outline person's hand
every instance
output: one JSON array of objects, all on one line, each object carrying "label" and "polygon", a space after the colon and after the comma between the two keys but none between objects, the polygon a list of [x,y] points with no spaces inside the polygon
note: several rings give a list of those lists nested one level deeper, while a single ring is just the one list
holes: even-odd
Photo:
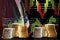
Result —
[{"label": "person's hand", "polygon": [[29,28],[29,24],[30,25],[28,20],[25,25],[28,29]]}]

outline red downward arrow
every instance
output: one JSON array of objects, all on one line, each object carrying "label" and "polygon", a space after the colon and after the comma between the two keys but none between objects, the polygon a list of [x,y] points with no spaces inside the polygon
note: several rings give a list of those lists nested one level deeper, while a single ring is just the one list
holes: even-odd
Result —
[{"label": "red downward arrow", "polygon": [[44,19],[44,15],[45,15],[43,10],[41,10],[41,5],[42,4],[38,3],[38,12],[41,18]]},{"label": "red downward arrow", "polygon": [[58,16],[57,6],[55,4],[54,6],[54,15],[57,16]]}]

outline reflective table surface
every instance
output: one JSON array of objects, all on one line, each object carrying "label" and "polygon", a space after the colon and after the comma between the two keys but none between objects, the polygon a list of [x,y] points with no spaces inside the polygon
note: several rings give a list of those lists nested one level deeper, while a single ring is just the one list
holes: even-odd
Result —
[{"label": "reflective table surface", "polygon": [[57,40],[57,38],[16,38],[8,39],[4,39],[0,38],[0,40]]}]

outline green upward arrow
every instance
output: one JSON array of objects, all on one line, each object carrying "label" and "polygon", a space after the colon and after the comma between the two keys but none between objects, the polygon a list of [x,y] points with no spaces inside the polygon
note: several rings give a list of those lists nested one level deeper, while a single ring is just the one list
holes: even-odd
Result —
[{"label": "green upward arrow", "polygon": [[10,22],[9,24],[8,22],[8,28],[11,28],[12,27]]},{"label": "green upward arrow", "polygon": [[48,12],[47,11],[47,8],[50,1],[52,5],[52,9],[54,9],[54,0],[46,0],[46,3],[44,5],[44,13]]},{"label": "green upward arrow", "polygon": [[42,25],[38,19],[36,19],[36,23],[35,21],[31,26],[31,32],[35,31],[34,30],[34,28],[36,25],[40,27]]},{"label": "green upward arrow", "polygon": [[22,20],[21,16],[18,20],[18,23],[20,23],[20,25],[24,25],[22,24]]},{"label": "green upward arrow", "polygon": [[33,4],[34,0],[30,0],[30,6],[31,8],[34,4],[34,2]]},{"label": "green upward arrow", "polygon": [[52,24],[53,21],[55,24],[56,20],[53,16],[51,16],[48,23]]}]

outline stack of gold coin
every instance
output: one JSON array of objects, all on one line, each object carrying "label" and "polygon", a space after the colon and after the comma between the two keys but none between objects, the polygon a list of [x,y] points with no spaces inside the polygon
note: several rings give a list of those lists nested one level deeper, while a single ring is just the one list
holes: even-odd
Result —
[{"label": "stack of gold coin", "polygon": [[45,27],[47,31],[48,35],[48,37],[57,37],[57,33],[55,27],[55,25],[53,24],[45,24]]},{"label": "stack of gold coin", "polygon": [[28,29],[25,27],[20,26],[18,29],[19,33],[19,38],[27,38],[28,36]]},{"label": "stack of gold coin", "polygon": [[43,37],[48,37],[48,34],[46,28],[44,27]]},{"label": "stack of gold coin", "polygon": [[44,26],[43,37],[47,37],[48,35],[46,34],[48,34],[46,29],[45,26],[46,25],[42,25],[43,28]]},{"label": "stack of gold coin", "polygon": [[18,37],[19,36],[18,29],[20,27],[19,23],[14,23],[13,22],[12,27],[15,28],[14,33],[14,37]]},{"label": "stack of gold coin", "polygon": [[14,23],[13,22],[12,27],[15,28],[14,35],[14,37],[25,38],[29,37],[28,36],[28,28],[27,30],[26,26],[19,25],[21,24],[19,23]]}]

